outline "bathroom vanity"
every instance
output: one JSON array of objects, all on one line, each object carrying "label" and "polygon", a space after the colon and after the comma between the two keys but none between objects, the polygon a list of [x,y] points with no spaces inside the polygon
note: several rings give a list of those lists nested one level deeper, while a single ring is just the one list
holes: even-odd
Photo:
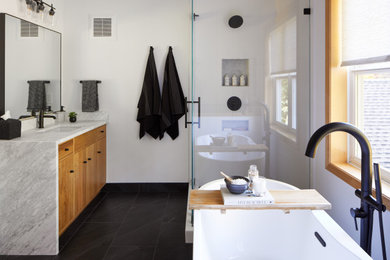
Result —
[{"label": "bathroom vanity", "polygon": [[63,143],[58,146],[59,168],[59,234],[61,235],[73,221],[94,198],[105,184],[106,176],[106,126],[104,125],[95,129],[83,134]]},{"label": "bathroom vanity", "polygon": [[106,168],[106,121],[79,121],[75,123],[62,123],[43,129],[34,129],[23,132],[21,138],[4,141],[0,141],[0,233],[0,255],[57,255],[59,248],[59,237],[95,196],[105,184]]}]

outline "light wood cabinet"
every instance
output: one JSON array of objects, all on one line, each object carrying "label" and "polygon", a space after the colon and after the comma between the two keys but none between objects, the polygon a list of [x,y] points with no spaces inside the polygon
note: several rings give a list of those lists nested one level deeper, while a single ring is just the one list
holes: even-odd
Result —
[{"label": "light wood cabinet", "polygon": [[59,232],[60,236],[66,229],[79,215],[88,204],[94,199],[106,182],[106,126],[103,126],[76,137],[71,140],[59,145]]},{"label": "light wood cabinet", "polygon": [[105,137],[101,139],[96,143],[96,153],[97,159],[96,157],[97,169],[97,188],[95,189],[99,190],[105,185],[106,181],[106,139]]},{"label": "light wood cabinet", "polygon": [[75,177],[73,157],[69,156],[59,160],[59,190],[62,192],[59,192],[59,214],[60,218],[59,225],[59,229],[61,233],[65,229],[66,229],[73,220],[74,216],[74,205],[73,201],[74,195],[74,181]]},{"label": "light wood cabinet", "polygon": [[87,147],[86,148],[86,156],[87,160],[86,169],[86,197],[87,201],[88,201],[92,200],[95,196],[97,191],[96,186],[97,180],[96,161],[96,154],[95,144],[92,144]]},{"label": "light wood cabinet", "polygon": [[86,191],[85,193],[86,187],[86,156],[84,151],[78,151],[80,152],[75,152],[73,156],[74,160],[75,176],[75,214],[77,216],[80,214],[87,204],[86,195]]}]

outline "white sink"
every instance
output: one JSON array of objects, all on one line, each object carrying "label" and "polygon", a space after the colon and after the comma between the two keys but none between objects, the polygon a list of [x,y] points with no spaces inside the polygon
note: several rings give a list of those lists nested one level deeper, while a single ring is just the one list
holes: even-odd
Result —
[{"label": "white sink", "polygon": [[81,128],[80,126],[56,126],[49,128],[40,130],[40,132],[70,132],[75,131]]}]

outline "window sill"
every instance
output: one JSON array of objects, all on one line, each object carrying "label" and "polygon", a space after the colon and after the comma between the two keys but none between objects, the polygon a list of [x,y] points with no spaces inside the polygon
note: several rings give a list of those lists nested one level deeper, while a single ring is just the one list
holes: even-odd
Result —
[{"label": "window sill", "polygon": [[281,124],[274,121],[271,125],[271,130],[272,130],[284,139],[289,142],[296,143],[296,134],[294,133],[286,127]]},{"label": "window sill", "polygon": [[[357,168],[347,163],[329,163],[326,167],[327,170],[331,172],[350,185],[356,189],[360,189],[361,187],[360,181],[361,173],[360,169]],[[387,182],[382,180],[382,194],[383,204],[386,206],[387,210],[390,210],[390,183]],[[372,193],[375,198],[375,185],[373,181],[373,186]]]}]

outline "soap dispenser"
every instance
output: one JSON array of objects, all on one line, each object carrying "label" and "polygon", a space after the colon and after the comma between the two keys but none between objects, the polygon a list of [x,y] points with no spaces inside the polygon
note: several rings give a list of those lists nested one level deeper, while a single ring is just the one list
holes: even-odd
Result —
[{"label": "soap dispenser", "polygon": [[61,106],[61,107],[60,111],[58,111],[56,112],[56,116],[57,122],[64,122],[65,120],[65,114],[66,112],[64,110],[64,106]]}]

